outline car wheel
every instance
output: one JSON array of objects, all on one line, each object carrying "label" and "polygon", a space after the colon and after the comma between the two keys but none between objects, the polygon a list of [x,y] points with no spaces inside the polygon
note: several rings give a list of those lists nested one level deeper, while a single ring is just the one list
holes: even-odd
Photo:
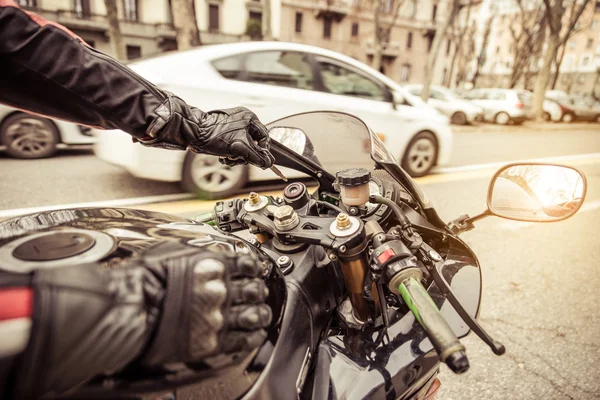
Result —
[{"label": "car wheel", "polygon": [[547,122],[551,120],[551,116],[550,113],[546,112],[543,112],[542,117],[543,120]]},{"label": "car wheel", "polygon": [[451,118],[451,122],[452,124],[461,125],[466,125],[468,121],[467,122],[467,117],[465,113],[464,112],[458,111],[453,114]]},{"label": "car wheel", "polygon": [[509,124],[510,120],[510,116],[505,112],[499,112],[495,117],[495,122],[500,125],[505,125]]},{"label": "car wheel", "polygon": [[434,135],[430,132],[424,132],[419,133],[411,139],[403,156],[401,165],[403,169],[413,177],[420,177],[426,175],[433,167],[437,159],[438,149],[437,141]]},{"label": "car wheel", "polygon": [[48,119],[27,114],[19,113],[10,116],[4,120],[0,128],[0,143],[6,146],[6,152],[12,157],[24,159],[35,159],[48,157],[52,155],[56,152],[56,147],[60,140],[56,126]]},{"label": "car wheel", "polygon": [[574,121],[574,115],[571,113],[565,113],[562,118],[562,121],[566,123],[570,123]]},{"label": "car wheel", "polygon": [[238,190],[245,185],[248,179],[248,167],[244,165],[240,166],[231,167],[221,164],[216,156],[187,152],[183,165],[181,186],[186,191],[194,193],[203,198],[212,199],[227,197],[232,195]]}]

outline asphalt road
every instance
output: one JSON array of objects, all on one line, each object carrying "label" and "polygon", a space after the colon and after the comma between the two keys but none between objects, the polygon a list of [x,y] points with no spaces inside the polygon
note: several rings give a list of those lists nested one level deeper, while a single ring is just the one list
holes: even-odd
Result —
[{"label": "asphalt road", "polygon": [[[472,368],[465,375],[457,376],[442,366],[440,399],[587,399],[600,398],[600,312],[597,306],[600,300],[600,248],[598,240],[598,228],[600,224],[600,165],[597,159],[594,163],[578,165],[587,175],[589,187],[586,202],[581,212],[568,220],[556,223],[534,224],[491,218],[480,221],[474,230],[463,235],[481,260],[483,278],[483,294],[479,320],[493,337],[505,344],[508,353],[498,357],[472,333],[464,341]],[[438,205],[439,211],[446,220],[466,212],[474,214],[484,208],[487,177],[424,186],[426,192]]]},{"label": "asphalt road", "polygon": [[[478,222],[476,229],[463,235],[479,257],[483,273],[483,294],[479,320],[491,334],[506,345],[507,354],[497,357],[473,334],[463,339],[472,368],[464,375],[456,376],[442,366],[440,399],[589,399],[600,398],[600,310],[600,248],[598,237],[600,222],[600,158],[591,158],[571,162],[587,174],[589,188],[586,202],[579,214],[566,221],[544,224],[533,224],[490,218]],[[89,154],[76,152],[53,159],[32,162],[0,158],[0,169],[3,179],[0,194],[0,209],[172,193],[179,191],[177,185],[163,184],[133,178],[118,168],[104,164]],[[519,127],[508,127],[504,130],[462,131],[456,134],[454,165],[600,152],[600,130],[589,124],[585,129],[534,131]],[[465,213],[475,214],[485,209],[486,186],[493,169],[433,176],[422,181],[422,185],[445,221]]]},{"label": "asphalt road", "polygon": [[[54,158],[39,160],[18,160],[9,158],[0,152],[0,171],[2,175],[2,182],[0,186],[0,210],[61,204],[75,203],[179,193],[180,189],[178,184],[152,181],[133,177],[126,171],[119,167],[105,163],[95,157],[91,151],[81,150],[71,151],[63,150]],[[543,128],[518,126],[499,127],[492,125],[484,125],[473,127],[455,127],[454,150],[450,165],[454,166],[563,155],[600,152],[600,125],[590,124],[550,124]]]}]

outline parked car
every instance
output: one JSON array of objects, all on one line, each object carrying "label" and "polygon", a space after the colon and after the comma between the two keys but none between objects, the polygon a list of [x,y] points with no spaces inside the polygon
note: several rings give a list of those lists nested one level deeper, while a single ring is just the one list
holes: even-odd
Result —
[{"label": "parked car", "polygon": [[[543,104],[543,120],[546,121],[558,122],[562,121],[564,114],[572,112],[572,111],[551,97],[548,96],[549,90],[546,94],[546,98]],[[529,91],[523,91],[523,94],[529,97],[528,103],[533,104],[533,92]]]},{"label": "parked car", "polygon": [[507,89],[499,89],[493,88],[491,89],[474,89],[464,94],[463,98],[472,102],[483,108],[483,120],[493,122],[503,125],[512,124],[520,124],[531,117],[532,107],[531,99],[525,90]]},{"label": "parked car", "polygon": [[59,120],[51,120],[40,116],[29,114],[5,105],[0,104],[0,145],[11,157],[26,159],[33,159],[49,157],[53,155],[58,148],[74,145],[89,145],[96,142],[90,128]]},{"label": "parked car", "polygon": [[[413,176],[426,175],[434,165],[443,165],[449,161],[452,142],[452,135],[447,118],[379,72],[352,58],[326,49],[293,43],[275,42],[247,42],[207,46],[183,52],[170,53],[131,64],[131,68],[163,88],[177,94],[191,104],[204,110],[232,107],[243,105],[254,111],[264,123],[292,114],[315,110],[331,110],[342,111],[359,116],[383,139],[405,169]],[[232,193],[249,181],[275,179],[272,171],[249,167],[227,167],[220,164],[215,157],[186,152],[167,151],[132,144],[130,138],[120,130],[101,133],[95,149],[100,158],[123,166],[136,176],[163,181],[179,181],[186,190],[219,197]],[[328,140],[327,132],[323,132],[323,140]],[[340,151],[345,151],[340,143]]]},{"label": "parked car", "polygon": [[563,118],[564,122],[581,121],[587,121],[600,122],[600,104],[590,97],[582,96],[568,96],[559,100],[559,102],[572,110],[572,113],[566,114]]},{"label": "parked car", "polygon": [[[483,116],[483,109],[479,106],[460,98],[450,89],[438,86],[432,86],[430,89],[430,96],[427,103],[434,107],[439,111],[450,118],[451,123],[459,125],[465,125],[478,120],[482,120]],[[421,96],[423,85],[420,84],[406,85],[405,89],[416,96]]]}]

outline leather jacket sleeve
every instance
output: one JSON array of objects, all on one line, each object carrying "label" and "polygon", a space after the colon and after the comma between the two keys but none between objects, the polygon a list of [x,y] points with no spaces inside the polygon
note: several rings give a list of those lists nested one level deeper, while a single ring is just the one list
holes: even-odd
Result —
[{"label": "leather jacket sleeve", "polygon": [[146,130],[158,115],[154,112],[167,98],[167,94],[112,58],[88,46],[79,38],[67,29],[21,9],[11,0],[0,0],[0,102],[30,112],[104,129],[120,129],[140,139],[147,136]]}]

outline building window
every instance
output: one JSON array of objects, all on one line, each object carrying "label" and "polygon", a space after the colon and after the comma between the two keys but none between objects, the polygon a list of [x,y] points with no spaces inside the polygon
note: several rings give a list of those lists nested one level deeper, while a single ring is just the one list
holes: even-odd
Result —
[{"label": "building window", "polygon": [[327,16],[323,18],[323,37],[326,38],[331,38],[331,32],[332,22],[332,18]]},{"label": "building window", "polygon": [[302,32],[302,30],[303,14],[300,12],[296,12],[295,17],[295,32],[300,33]]},{"label": "building window", "polygon": [[254,20],[261,22],[262,22],[262,12],[252,11],[250,11],[249,14],[249,19]]},{"label": "building window", "polygon": [[447,41],[446,55],[449,55],[451,50],[451,41],[449,38]]},{"label": "building window", "polygon": [[427,37],[428,41],[428,45],[427,50],[429,53],[431,50],[434,37],[430,35],[430,36]]},{"label": "building window", "polygon": [[409,4],[410,10],[409,14],[410,18],[414,18],[416,16],[417,6],[417,2],[415,1],[411,1]]},{"label": "building window", "polygon": [[214,32],[219,31],[219,5],[215,4],[209,4],[209,31],[213,31]]},{"label": "building window", "polygon": [[571,49],[575,49],[576,47],[576,42],[575,40],[571,40],[569,43],[569,48]]},{"label": "building window", "polygon": [[83,18],[85,19],[90,18],[91,14],[90,0],[74,0],[74,11],[77,15],[79,18]]},{"label": "building window", "polygon": [[407,42],[406,45],[407,49],[411,49],[412,47],[413,34],[412,32],[408,32],[407,38]]},{"label": "building window", "polygon": [[588,56],[584,56],[581,61],[581,66],[585,67],[589,65],[590,57]]},{"label": "building window", "polygon": [[433,5],[432,14],[432,21],[435,21],[436,20],[437,12],[437,4],[435,4]]},{"label": "building window", "polygon": [[411,69],[411,65],[409,64],[403,64],[401,67],[401,75],[400,80],[403,82],[408,82],[410,79]]},{"label": "building window", "polygon": [[137,21],[138,19],[138,1],[136,0],[123,0],[124,9],[124,16],[125,20],[132,21]]},{"label": "building window", "polygon": [[351,34],[352,37],[356,37],[358,36],[359,28],[359,24],[357,22],[353,22],[355,23],[352,23]]},{"label": "building window", "polygon": [[141,57],[141,47],[136,45],[126,45],[126,55],[128,60],[136,59]]},{"label": "building window", "polygon": [[590,25],[590,29],[595,29],[597,25],[597,20],[595,19],[593,20],[592,21]]},{"label": "building window", "polygon": [[592,49],[593,47],[593,38],[588,38],[587,41],[586,45],[586,49]]},{"label": "building window", "polygon": [[16,2],[21,6],[28,7],[37,7],[37,0],[17,0]]}]

